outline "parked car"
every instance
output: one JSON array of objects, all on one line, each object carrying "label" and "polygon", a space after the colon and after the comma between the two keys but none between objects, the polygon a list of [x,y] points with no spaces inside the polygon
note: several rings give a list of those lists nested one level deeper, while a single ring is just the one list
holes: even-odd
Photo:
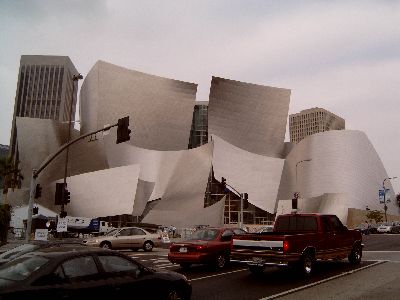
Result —
[{"label": "parked car", "polygon": [[17,246],[11,249],[0,254],[0,266],[24,254],[46,248],[53,247],[70,247],[68,248],[84,247],[78,242],[56,241],[32,241],[29,243],[25,243]]},{"label": "parked car", "polygon": [[337,260],[347,258],[352,265],[361,263],[362,253],[362,236],[360,232],[355,230],[350,230],[342,224],[339,218],[334,215],[312,214],[286,214],[277,216],[274,227],[273,232],[267,233],[258,233],[236,236],[232,240],[231,260],[247,264],[249,271],[255,274],[262,273],[267,266],[290,267],[297,268],[300,273],[305,276],[309,276],[313,273],[314,265],[317,260]]},{"label": "parked car", "polygon": [[187,268],[194,264],[209,264],[221,270],[230,260],[230,246],[233,235],[246,234],[244,230],[237,228],[204,228],[196,231],[183,242],[173,243],[170,247],[170,251],[168,255],[169,262],[180,264],[181,268]]},{"label": "parked car", "polygon": [[69,248],[48,248],[28,253],[0,267],[0,299],[87,299],[130,299],[134,298],[143,299],[190,299],[191,293],[191,286],[185,276],[171,271],[150,269],[142,265],[130,257],[116,251],[96,248],[81,248],[71,252]]},{"label": "parked car", "polygon": [[385,222],[387,223],[383,223],[377,228],[377,232],[380,233],[400,233],[400,223],[394,222]]},{"label": "parked car", "polygon": [[135,250],[142,249],[145,251],[152,251],[153,247],[159,247],[161,244],[161,235],[158,233],[150,233],[142,228],[134,227],[123,227],[111,231],[106,234],[107,235],[87,239],[83,241],[83,245],[91,246],[100,247],[108,249],[130,249]]}]

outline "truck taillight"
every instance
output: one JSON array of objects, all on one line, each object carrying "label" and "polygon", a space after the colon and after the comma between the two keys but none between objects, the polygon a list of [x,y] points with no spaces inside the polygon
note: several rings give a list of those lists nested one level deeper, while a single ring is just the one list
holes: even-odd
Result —
[{"label": "truck taillight", "polygon": [[195,248],[199,251],[200,251],[205,247],[203,245],[199,245]]},{"label": "truck taillight", "polygon": [[283,249],[284,253],[288,251],[289,249],[289,243],[286,239],[283,243]]}]

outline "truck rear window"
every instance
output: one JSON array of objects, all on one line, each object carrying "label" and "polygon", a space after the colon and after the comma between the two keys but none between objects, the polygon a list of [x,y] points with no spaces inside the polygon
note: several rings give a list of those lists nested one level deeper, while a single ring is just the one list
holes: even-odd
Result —
[{"label": "truck rear window", "polygon": [[278,232],[302,231],[317,231],[317,221],[315,217],[311,216],[287,216],[283,217],[279,217],[275,226],[275,231]]}]

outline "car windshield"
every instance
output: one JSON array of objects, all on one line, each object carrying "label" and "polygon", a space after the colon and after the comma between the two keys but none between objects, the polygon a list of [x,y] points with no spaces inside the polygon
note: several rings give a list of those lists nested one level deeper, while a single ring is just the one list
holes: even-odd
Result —
[{"label": "car windshield", "polygon": [[49,261],[49,259],[44,257],[38,256],[30,256],[26,257],[22,257],[18,259],[12,261],[6,264],[0,268],[0,279],[5,279],[15,281],[20,281],[25,279],[38,269]]},{"label": "car windshield", "polygon": [[271,232],[273,231],[273,226],[265,226],[258,230],[258,233]]},{"label": "car windshield", "polygon": [[24,254],[38,249],[40,246],[32,244],[23,244],[19,246],[9,250],[5,252],[0,255],[0,259],[3,259],[10,260],[14,258]]},{"label": "car windshield", "polygon": [[392,224],[388,222],[389,223],[382,223],[381,226],[391,226]]},{"label": "car windshield", "polygon": [[219,230],[215,229],[201,229],[203,230],[198,230],[193,233],[188,239],[189,240],[214,240],[218,235]]}]

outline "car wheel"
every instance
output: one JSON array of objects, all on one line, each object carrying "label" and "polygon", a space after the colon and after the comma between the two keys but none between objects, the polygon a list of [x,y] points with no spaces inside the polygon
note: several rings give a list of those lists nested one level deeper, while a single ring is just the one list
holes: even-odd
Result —
[{"label": "car wheel", "polygon": [[147,252],[148,252],[152,251],[153,247],[153,246],[152,242],[148,241],[146,241],[143,246],[143,250]]},{"label": "car wheel", "polygon": [[102,242],[100,245],[101,248],[106,249],[112,249],[111,243],[109,242]]},{"label": "car wheel", "polygon": [[173,289],[170,289],[167,294],[166,300],[177,300],[181,299],[177,290]]},{"label": "car wheel", "polygon": [[354,245],[351,252],[348,257],[350,264],[355,265],[359,264],[361,262],[362,254],[362,248],[360,244],[355,244],[357,245]]},{"label": "car wheel", "polygon": [[186,269],[190,268],[191,264],[189,263],[180,263],[181,268]]},{"label": "car wheel", "polygon": [[299,268],[300,274],[303,276],[308,277],[312,275],[314,268],[314,264],[315,260],[313,255],[310,253],[304,253],[300,261]]},{"label": "car wheel", "polygon": [[227,260],[226,255],[224,254],[218,254],[214,263],[214,264],[217,270],[218,269],[222,269],[226,266]]},{"label": "car wheel", "polygon": [[262,266],[257,266],[249,265],[248,267],[250,272],[255,275],[259,275],[263,273],[264,271],[264,267]]}]

